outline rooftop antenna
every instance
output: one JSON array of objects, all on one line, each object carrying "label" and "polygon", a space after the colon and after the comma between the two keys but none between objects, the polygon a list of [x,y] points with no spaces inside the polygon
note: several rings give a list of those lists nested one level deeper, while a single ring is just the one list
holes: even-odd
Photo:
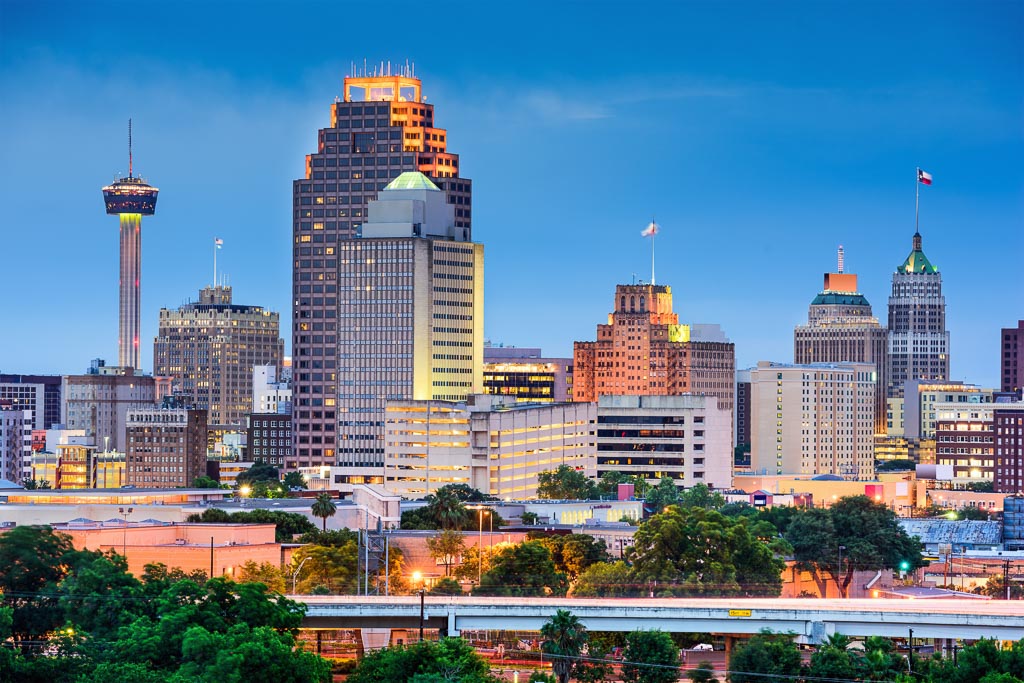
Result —
[{"label": "rooftop antenna", "polygon": [[840,244],[838,248],[838,273],[842,274],[844,271],[844,250],[843,245]]},{"label": "rooftop antenna", "polygon": [[132,145],[132,119],[129,117],[128,136],[129,166],[129,178],[133,178],[133,168]]}]

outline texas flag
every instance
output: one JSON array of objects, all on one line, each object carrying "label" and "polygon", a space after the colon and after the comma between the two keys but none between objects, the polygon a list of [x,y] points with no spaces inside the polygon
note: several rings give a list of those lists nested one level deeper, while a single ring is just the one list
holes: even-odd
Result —
[{"label": "texas flag", "polygon": [[215,246],[218,250],[219,249],[223,246],[223,240],[220,238],[215,238]]},{"label": "texas flag", "polygon": [[918,179],[920,183],[927,185],[932,185],[932,175],[923,170],[918,169]]},{"label": "texas flag", "polygon": [[642,231],[641,235],[644,237],[652,237],[659,232],[659,226],[653,221]]}]

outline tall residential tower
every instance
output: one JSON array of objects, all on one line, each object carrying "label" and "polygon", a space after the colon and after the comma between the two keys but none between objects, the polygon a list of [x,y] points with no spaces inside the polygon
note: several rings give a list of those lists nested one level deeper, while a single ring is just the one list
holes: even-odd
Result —
[{"label": "tall residential tower", "polygon": [[131,123],[129,119],[129,174],[102,189],[107,214],[119,216],[120,235],[118,366],[139,370],[141,247],[141,218],[155,213],[158,189],[149,185],[142,178],[133,176],[131,140]]}]

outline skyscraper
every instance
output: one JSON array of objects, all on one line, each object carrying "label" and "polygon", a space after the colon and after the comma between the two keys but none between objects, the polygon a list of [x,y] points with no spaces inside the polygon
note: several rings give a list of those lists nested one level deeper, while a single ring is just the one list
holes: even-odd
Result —
[{"label": "skyscraper", "polygon": [[253,370],[255,366],[270,365],[276,369],[281,367],[284,351],[284,342],[280,335],[279,314],[260,307],[232,303],[232,289],[229,285],[201,288],[198,302],[186,304],[176,309],[160,309],[159,332],[154,342],[154,374],[171,377],[174,391],[189,397],[192,407],[209,410],[209,426],[244,427],[246,415],[253,412]]},{"label": "skyscraper", "polygon": [[[426,103],[419,78],[406,66],[393,75],[389,64],[371,72],[365,69],[344,79],[344,97],[331,105],[330,126],[319,131],[316,152],[306,156],[306,175],[293,183],[293,350],[294,438],[299,462],[305,465],[334,464],[339,416],[336,407],[326,403],[338,397],[339,327],[348,324],[339,311],[339,288],[346,286],[339,278],[339,244],[360,235],[360,227],[366,218],[368,203],[391,181],[404,172],[419,171],[427,174],[452,207],[452,227],[464,230],[463,240],[471,240],[471,181],[459,175],[459,155],[448,152],[446,130],[435,126],[433,105]],[[407,283],[379,284],[391,287],[406,287]]]},{"label": "skyscraper", "polygon": [[1000,375],[1001,379],[1001,388],[1003,392],[1015,393],[1020,400],[1024,386],[1024,320],[1019,320],[1016,328],[1002,328],[1000,333],[1001,361]]},{"label": "skyscraper", "polygon": [[824,274],[823,290],[814,298],[809,308],[807,325],[796,326],[794,333],[794,360],[796,364],[858,362],[874,363],[877,376],[874,422],[875,434],[884,434],[886,430],[886,394],[888,386],[888,333],[873,315],[870,303],[858,290],[857,275],[844,272],[844,253],[840,245],[837,272]]},{"label": "skyscraper", "polygon": [[890,370],[888,396],[902,397],[905,381],[917,379],[945,382],[949,377],[949,333],[946,328],[945,311],[945,300],[942,294],[942,280],[938,268],[929,261],[922,249],[922,238],[919,232],[914,233],[911,252],[893,275],[891,294],[888,307],[889,353]]},{"label": "skyscraper", "polygon": [[158,189],[149,185],[142,178],[133,176],[131,137],[131,120],[129,120],[129,174],[102,189],[107,215],[119,215],[120,242],[119,303],[118,366],[139,370],[141,249],[141,220],[143,215],[154,215]]},{"label": "skyscraper", "polygon": [[728,411],[731,426],[735,387],[735,347],[713,326],[696,326],[705,336],[691,335],[691,326],[679,324],[678,315],[673,312],[671,287],[663,285],[617,285],[613,311],[608,317],[608,324],[597,325],[597,341],[574,342],[573,401],[597,401],[601,395],[660,395],[703,394],[718,397],[718,409]]},{"label": "skyscraper", "polygon": [[[460,401],[482,389],[483,321],[483,245],[468,240],[469,228],[455,226],[453,206],[446,201],[445,194],[420,172],[406,172],[391,182],[368,207],[368,220],[362,225],[360,238],[338,243],[338,288],[337,373],[328,373],[339,388],[335,394],[321,395],[295,392],[293,410],[298,425],[308,420],[337,419],[336,453],[333,429],[320,431],[315,427],[297,435],[297,457],[289,467],[336,463],[343,470],[335,475],[335,484],[382,482],[385,445],[385,409],[388,401],[429,400]],[[310,333],[308,321],[298,320],[301,332]],[[304,374],[301,369],[294,371],[293,381]]]}]

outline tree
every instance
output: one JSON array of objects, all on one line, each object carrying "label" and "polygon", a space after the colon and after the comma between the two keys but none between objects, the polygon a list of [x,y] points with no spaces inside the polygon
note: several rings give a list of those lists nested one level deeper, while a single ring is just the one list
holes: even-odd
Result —
[{"label": "tree", "polygon": [[568,534],[570,535],[546,536],[538,539],[550,552],[557,571],[565,574],[571,582],[577,579],[580,573],[594,564],[611,560],[604,541],[586,534]]},{"label": "tree", "polygon": [[591,565],[579,575],[569,592],[571,597],[606,597],[610,598],[625,597],[635,597],[637,593],[636,585],[633,580],[630,568],[622,561],[614,562],[601,562]]},{"label": "tree", "polygon": [[537,498],[548,499],[571,500],[587,500],[597,497],[597,488],[594,482],[583,473],[567,465],[561,465],[554,471],[541,472],[538,476]]},{"label": "tree", "polygon": [[497,683],[497,679],[490,674],[488,662],[467,643],[460,638],[444,638],[437,642],[423,641],[407,646],[392,646],[366,653],[355,669],[347,678],[348,683],[378,683],[382,681],[426,683],[440,683],[446,681],[457,681],[461,683]]},{"label": "tree", "polygon": [[712,491],[707,485],[700,483],[686,490],[679,495],[678,500],[678,504],[682,507],[697,507],[707,509],[721,509],[726,503],[725,498],[719,493]]},{"label": "tree", "polygon": [[497,552],[493,559],[491,568],[482,576],[480,586],[473,592],[478,595],[511,596],[564,596],[567,584],[565,575],[557,572],[549,550],[538,541],[527,541],[522,543],[503,548]]},{"label": "tree", "polygon": [[873,501],[866,496],[843,497],[829,509],[817,508],[800,512],[789,525],[785,537],[793,549],[793,556],[800,568],[810,571],[822,589],[825,573],[835,581],[842,597],[846,597],[848,587],[856,570],[876,570],[898,567],[905,561],[911,570],[924,566],[919,540],[909,537],[899,524],[895,514],[884,505]]},{"label": "tree", "polygon": [[449,487],[442,487],[434,495],[427,506],[429,515],[437,525],[435,528],[450,530],[461,529],[466,525],[470,515],[463,501],[455,490]]},{"label": "tree", "polygon": [[833,634],[812,655],[807,671],[808,676],[820,678],[847,679],[851,680],[860,678],[861,672],[857,662],[847,648],[851,642],[848,636],[840,634]]},{"label": "tree", "polygon": [[533,526],[538,524],[540,520],[539,516],[537,513],[526,511],[521,514],[520,520],[523,525]]},{"label": "tree", "polygon": [[686,672],[687,678],[693,683],[718,683],[717,679],[714,674],[714,667],[712,663],[708,661],[701,661],[695,668]]},{"label": "tree", "polygon": [[445,530],[437,535],[426,539],[426,543],[429,553],[434,560],[444,565],[446,577],[450,575],[451,569],[465,550],[465,545],[463,533],[452,530]]},{"label": "tree", "polygon": [[217,508],[208,508],[200,514],[190,514],[185,521],[192,523],[237,523],[276,524],[275,538],[276,542],[292,542],[297,535],[305,534],[312,531],[317,531],[315,527],[305,515],[274,510],[257,509],[252,511],[229,513]]},{"label": "tree", "polygon": [[1024,599],[1024,585],[1016,581],[1010,580],[1008,585],[1004,575],[994,575],[989,577],[985,585],[980,592],[985,595],[998,599],[1007,599],[1007,587],[1009,587],[1009,599],[1016,600]]},{"label": "tree", "polygon": [[679,490],[674,480],[669,477],[662,477],[658,484],[649,491],[645,499],[646,507],[650,512],[655,514],[660,512],[666,507],[670,505],[676,505],[679,501]]},{"label": "tree", "polygon": [[485,573],[491,570],[493,559],[500,549],[493,549],[486,546],[479,547],[475,544],[467,547],[462,557],[462,562],[454,567],[452,576],[458,580],[475,582]]},{"label": "tree", "polygon": [[282,483],[286,488],[291,489],[298,488],[303,489],[307,488],[307,483],[304,476],[299,471],[291,471],[286,473],[282,479]]},{"label": "tree", "polygon": [[337,507],[332,497],[329,493],[321,493],[315,500],[311,507],[311,514],[316,517],[321,518],[323,522],[323,531],[326,531],[326,521],[336,513]]},{"label": "tree", "polygon": [[356,589],[358,548],[354,541],[339,547],[308,545],[297,549],[291,558],[295,569],[290,570],[292,574],[308,558],[299,575],[296,587],[299,593],[310,593],[318,586],[324,586],[330,594],[354,594]]},{"label": "tree", "polygon": [[431,595],[448,596],[455,596],[462,595],[463,591],[461,585],[456,581],[449,577],[445,577],[433,583],[434,584],[427,593]]},{"label": "tree", "polygon": [[543,639],[541,646],[542,651],[553,658],[552,663],[552,669],[559,683],[568,683],[570,675],[580,663],[580,656],[583,649],[587,644],[588,638],[586,629],[575,615],[566,610],[559,609],[551,619],[541,626],[540,634]]},{"label": "tree", "polygon": [[915,460],[902,459],[884,460],[876,462],[876,472],[914,471],[916,467]]},{"label": "tree", "polygon": [[193,488],[202,489],[217,489],[221,488],[220,482],[208,476],[204,475],[194,478],[192,485]]},{"label": "tree", "polygon": [[641,630],[629,633],[626,638],[626,645],[623,652],[622,674],[623,680],[632,683],[674,683],[678,680],[680,664],[679,650],[669,634],[658,630]]},{"label": "tree", "polygon": [[763,631],[738,645],[733,651],[728,663],[731,683],[763,683],[771,677],[796,680],[801,676],[802,664],[799,651],[791,636]]},{"label": "tree", "polygon": [[284,594],[286,590],[284,573],[275,565],[266,562],[258,564],[252,560],[248,560],[240,567],[239,582],[250,582],[263,584],[270,592]]},{"label": "tree", "polygon": [[314,654],[295,648],[295,641],[291,633],[280,633],[267,626],[252,628],[241,622],[222,632],[211,632],[200,626],[193,626],[186,631],[182,643],[182,662],[178,675],[184,680],[229,681],[259,681],[289,683],[329,682],[331,678],[330,664]]},{"label": "tree", "polygon": [[597,484],[597,491],[602,499],[607,498],[617,499],[618,495],[618,485],[624,483],[630,483],[628,477],[620,472],[616,471],[608,471],[603,474]]}]

